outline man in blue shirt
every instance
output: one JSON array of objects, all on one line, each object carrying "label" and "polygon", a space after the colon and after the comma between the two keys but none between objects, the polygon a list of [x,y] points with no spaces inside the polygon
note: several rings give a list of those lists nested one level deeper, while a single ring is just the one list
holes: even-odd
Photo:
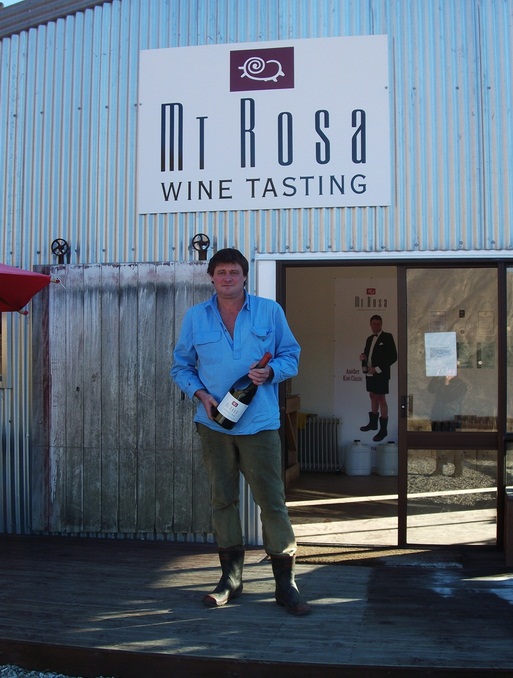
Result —
[{"label": "man in blue shirt", "polygon": [[[239,511],[239,473],[243,473],[261,510],[265,550],[270,557],[276,583],[275,600],[292,614],[304,615],[312,610],[299,593],[294,576],[296,542],[286,507],[282,473],[278,384],[297,374],[300,348],[288,325],[282,307],[274,301],[250,295],[245,290],[249,266],[247,260],[237,249],[220,249],[209,261],[208,270],[215,292],[209,301],[192,307],[185,315],[180,335],[175,347],[171,377],[185,394],[200,401],[195,418],[202,445],[203,458],[212,484],[213,527],[219,549],[222,576],[214,591],[202,599],[208,607],[222,606],[243,592],[242,576],[244,556],[243,537]],[[214,420],[213,412],[233,383],[246,374],[259,387],[247,411],[229,432]],[[256,369],[256,364],[266,351],[273,355],[266,367]]]}]

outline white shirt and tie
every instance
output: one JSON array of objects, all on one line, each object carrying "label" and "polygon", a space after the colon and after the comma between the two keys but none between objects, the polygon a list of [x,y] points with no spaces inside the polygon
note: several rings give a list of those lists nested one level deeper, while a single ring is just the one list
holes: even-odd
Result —
[{"label": "white shirt and tie", "polygon": [[[376,334],[374,334],[370,347],[369,351],[369,355],[367,360],[369,368],[370,367],[372,367],[372,354],[380,333]],[[378,374],[382,371],[378,369],[380,368],[375,368],[375,369]],[[369,375],[367,376],[371,376],[373,375]]]}]

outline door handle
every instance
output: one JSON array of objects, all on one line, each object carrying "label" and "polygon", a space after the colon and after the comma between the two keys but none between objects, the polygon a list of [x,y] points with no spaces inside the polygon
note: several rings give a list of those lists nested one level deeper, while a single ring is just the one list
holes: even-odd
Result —
[{"label": "door handle", "polygon": [[400,417],[405,418],[413,412],[413,394],[408,394],[410,395],[405,395],[401,396],[400,403]]},{"label": "door handle", "polygon": [[403,395],[400,400],[400,414],[401,418],[406,418],[407,414],[407,410],[408,398],[407,396]]}]

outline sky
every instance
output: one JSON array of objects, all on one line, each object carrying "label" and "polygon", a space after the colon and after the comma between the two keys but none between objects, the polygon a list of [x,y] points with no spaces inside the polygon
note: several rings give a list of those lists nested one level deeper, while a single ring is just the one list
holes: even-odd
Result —
[{"label": "sky", "polygon": [[0,0],[0,1],[4,6],[5,7],[15,4],[17,4],[23,0]]}]

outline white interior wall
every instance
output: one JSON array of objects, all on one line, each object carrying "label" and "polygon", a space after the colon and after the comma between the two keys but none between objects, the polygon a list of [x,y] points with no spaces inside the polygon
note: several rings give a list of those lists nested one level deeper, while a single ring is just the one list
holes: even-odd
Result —
[{"label": "white interior wall", "polygon": [[[301,395],[301,409],[306,412],[311,412],[323,416],[340,415],[339,406],[335,401],[335,371],[336,329],[335,316],[336,308],[341,306],[341,300],[337,299],[337,288],[344,287],[336,282],[346,279],[364,279],[387,278],[396,279],[396,267],[374,267],[370,266],[352,267],[334,267],[287,268],[287,284],[286,305],[288,321],[302,348],[299,376],[292,381],[292,390]],[[396,334],[396,324],[392,327],[384,328]],[[363,347],[366,335],[358,338]],[[354,360],[355,366],[359,365],[358,360]]]}]

